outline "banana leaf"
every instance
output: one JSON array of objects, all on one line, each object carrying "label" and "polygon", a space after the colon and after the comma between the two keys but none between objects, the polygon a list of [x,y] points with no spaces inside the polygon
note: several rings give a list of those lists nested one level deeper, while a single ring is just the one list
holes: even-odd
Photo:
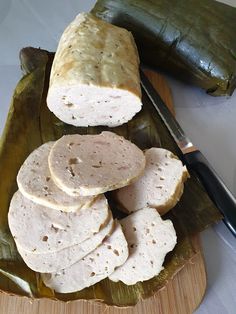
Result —
[{"label": "banana leaf", "polygon": [[236,43],[235,39],[236,27],[236,8],[227,5],[213,0],[125,0],[97,0],[96,4],[92,11],[93,14],[113,24],[126,28],[132,32],[135,38],[139,51],[142,62],[152,67],[156,67],[165,71],[186,82],[194,84],[203,88],[210,94],[215,96],[222,95],[231,95],[236,87]]},{"label": "banana leaf", "polygon": [[[65,124],[59,120],[47,109],[46,100],[51,65],[53,58],[53,54],[43,50],[32,48],[25,48],[20,52],[21,66],[25,74],[16,87],[13,95],[5,129],[0,142],[0,278],[0,290],[13,294],[35,298],[48,298],[69,301],[79,299],[93,299],[110,305],[123,306],[135,305],[140,298],[147,298],[164,286],[168,280],[175,275],[195,253],[191,240],[191,235],[198,233],[213,223],[220,220],[221,216],[210,200],[202,187],[193,174],[186,184],[185,192],[179,203],[166,217],[172,220],[177,231],[178,243],[173,252],[168,255],[164,263],[165,268],[159,275],[148,281],[131,286],[127,286],[121,283],[113,283],[107,279],[91,287],[76,293],[66,294],[58,294],[43,285],[39,274],[29,269],[19,255],[9,230],[7,218],[9,203],[13,194],[17,190],[16,176],[20,166],[31,151],[46,141],[59,139],[64,134],[78,133],[82,134],[91,133],[98,133],[107,128],[97,127],[79,128]],[[176,146],[166,128],[144,93],[143,98],[144,105],[142,111],[130,122],[111,130],[131,140],[143,149],[153,146],[161,146],[179,154]],[[108,192],[108,197],[114,216],[119,217],[119,208]],[[33,232],[33,228],[28,235]]]}]

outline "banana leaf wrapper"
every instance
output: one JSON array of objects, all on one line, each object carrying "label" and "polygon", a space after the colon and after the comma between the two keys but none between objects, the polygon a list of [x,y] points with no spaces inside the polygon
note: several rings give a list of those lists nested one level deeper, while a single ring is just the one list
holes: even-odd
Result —
[{"label": "banana leaf wrapper", "polygon": [[[20,54],[21,66],[25,74],[18,84],[14,92],[4,132],[0,142],[0,173],[1,177],[0,184],[0,289],[6,293],[35,298],[48,298],[69,301],[80,299],[93,299],[110,305],[123,306],[133,306],[142,298],[147,298],[163,287],[185,264],[195,253],[191,240],[191,235],[198,233],[213,223],[221,219],[219,212],[213,205],[194,175],[187,182],[183,196],[178,204],[166,217],[172,220],[177,231],[178,243],[173,252],[168,255],[165,261],[165,269],[156,277],[148,281],[131,286],[127,286],[121,283],[114,283],[107,279],[91,287],[76,293],[66,294],[58,294],[43,285],[39,274],[29,269],[25,264],[18,253],[9,229],[7,219],[8,209],[11,198],[17,188],[16,177],[18,170],[25,159],[33,149],[48,141],[55,140],[66,134],[78,133],[82,134],[91,133],[99,133],[106,128],[99,127],[79,128],[65,124],[56,118],[48,109],[46,105],[46,97],[48,88],[50,69],[53,58],[53,54],[46,51],[29,47],[22,50]],[[166,128],[153,108],[145,94],[143,98],[144,108],[133,120],[126,124],[111,130],[131,140],[143,149],[153,146],[161,146],[179,154],[176,146]],[[108,192],[108,197],[114,216],[120,217],[118,206]],[[29,235],[33,232],[33,228],[29,231]]]},{"label": "banana leaf wrapper", "polygon": [[199,86],[204,89],[210,94],[215,96],[222,95],[231,95],[236,87],[236,42],[235,38],[236,30],[236,8],[227,5],[213,0],[137,0],[97,0],[96,4],[92,11],[93,14],[113,24],[126,28],[132,32],[136,41],[142,62],[149,66],[163,70],[181,80]]}]

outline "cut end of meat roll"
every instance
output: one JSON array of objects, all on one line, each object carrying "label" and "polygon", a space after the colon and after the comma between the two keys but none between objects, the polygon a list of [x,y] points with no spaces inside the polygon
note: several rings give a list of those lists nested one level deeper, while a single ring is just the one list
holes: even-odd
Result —
[{"label": "cut end of meat roll", "polygon": [[88,86],[84,84],[80,84],[69,87],[55,87],[51,89],[47,99],[49,109],[61,120],[68,124],[85,127],[90,126],[95,126],[99,125],[113,127],[124,124],[133,118],[134,115],[141,110],[142,104],[140,98],[134,94],[124,89],[111,88],[109,87]]}]

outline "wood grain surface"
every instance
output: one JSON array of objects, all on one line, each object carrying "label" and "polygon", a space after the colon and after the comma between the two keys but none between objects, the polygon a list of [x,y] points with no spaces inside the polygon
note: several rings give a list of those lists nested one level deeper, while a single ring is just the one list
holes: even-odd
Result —
[{"label": "wood grain surface", "polygon": [[[173,279],[169,281],[165,287],[149,299],[140,301],[135,307],[129,308],[125,308],[110,307],[90,301],[75,301],[68,303],[64,303],[60,301],[53,301],[44,299],[38,300],[33,300],[23,297],[10,296],[3,293],[0,296],[0,314],[100,314],[104,313],[109,314],[191,314],[197,307],[200,303],[204,295],[206,287],[206,275],[204,261],[198,236],[194,236],[192,240],[196,253],[190,261],[175,275]],[[146,71],[146,73],[162,97],[174,115],[174,109],[170,90],[162,76],[150,71]]]}]

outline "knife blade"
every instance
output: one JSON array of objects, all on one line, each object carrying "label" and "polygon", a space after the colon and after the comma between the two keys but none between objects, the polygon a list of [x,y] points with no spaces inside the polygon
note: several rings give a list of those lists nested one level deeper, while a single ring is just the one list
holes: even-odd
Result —
[{"label": "knife blade", "polygon": [[224,217],[223,220],[226,225],[236,238],[236,199],[204,156],[193,144],[187,136],[162,99],[142,70],[140,70],[141,85],[169,131],[182,153],[182,158],[188,169],[190,169],[194,171],[205,188],[211,199],[218,208]]}]

